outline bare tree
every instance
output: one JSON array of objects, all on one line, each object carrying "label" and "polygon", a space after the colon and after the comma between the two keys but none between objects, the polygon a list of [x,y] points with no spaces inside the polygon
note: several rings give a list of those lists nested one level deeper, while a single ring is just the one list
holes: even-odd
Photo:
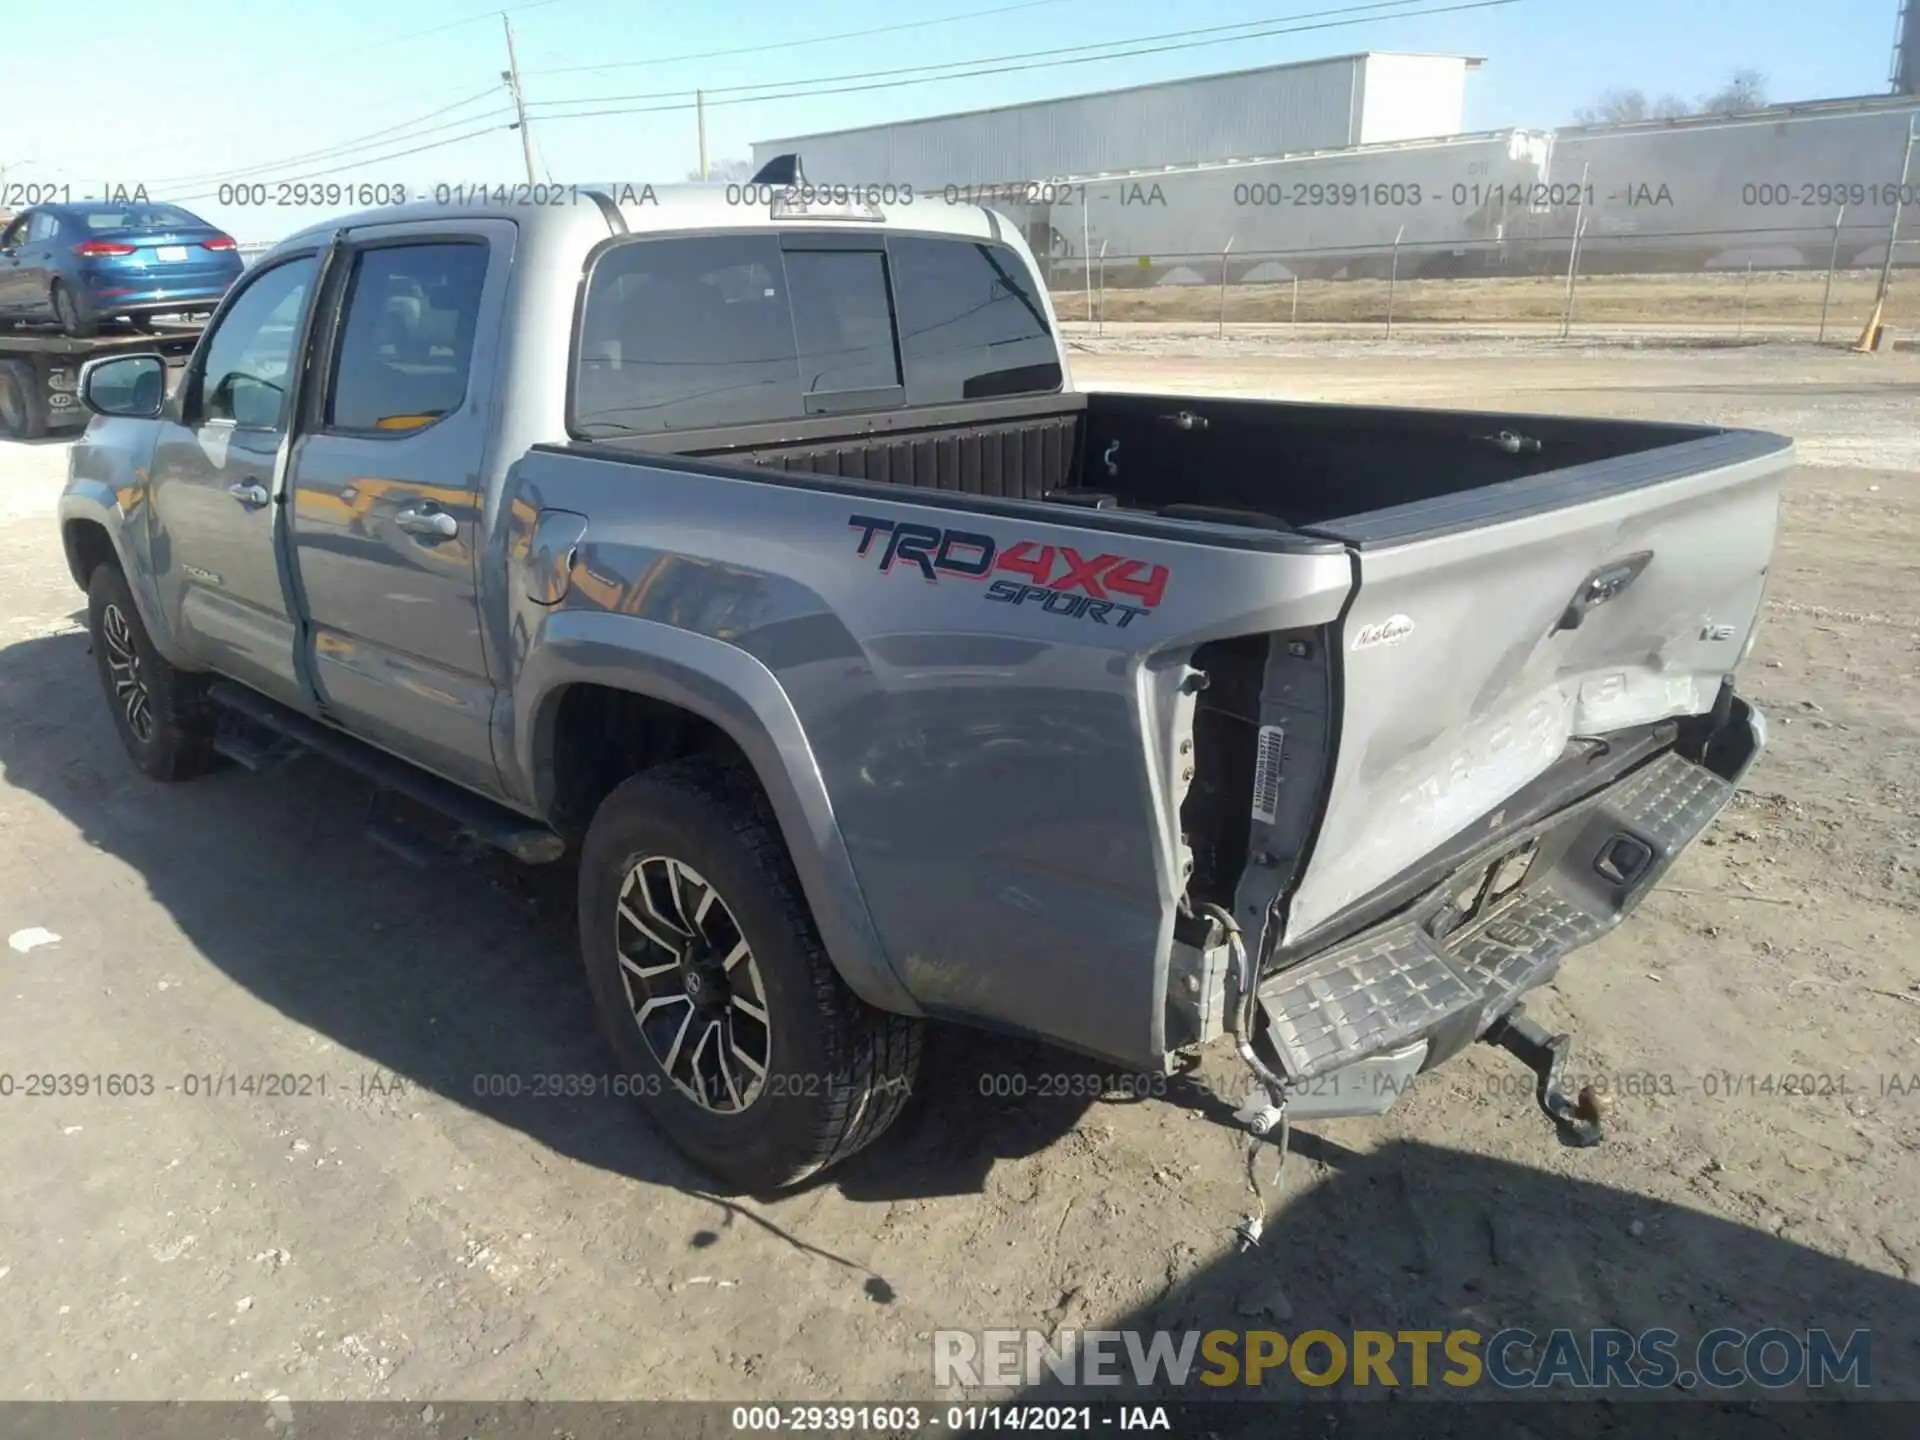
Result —
[{"label": "bare tree", "polygon": [[1622,123],[1643,120],[1649,117],[1649,106],[1645,93],[1637,89],[1614,89],[1603,92],[1593,105],[1582,107],[1575,112],[1576,122],[1581,124]]},{"label": "bare tree", "polygon": [[1762,108],[1767,104],[1766,81],[1763,73],[1751,68],[1743,68],[1733,72],[1727,83],[1718,90],[1702,98],[1699,105],[1700,113],[1716,114],[1751,111]]},{"label": "bare tree", "polygon": [[1672,119],[1694,113],[1713,114],[1748,111],[1764,107],[1767,102],[1765,77],[1757,70],[1746,68],[1735,71],[1721,88],[1703,97],[1696,108],[1670,91],[1650,101],[1644,92],[1636,88],[1612,89],[1603,92],[1594,103],[1576,110],[1575,119],[1578,124],[1613,124],[1655,119]]},{"label": "bare tree", "polygon": [[704,178],[710,181],[731,182],[744,182],[750,179],[756,168],[750,160],[740,159],[722,159],[708,162],[708,176],[702,177],[697,170],[688,172],[687,180],[698,181]]}]

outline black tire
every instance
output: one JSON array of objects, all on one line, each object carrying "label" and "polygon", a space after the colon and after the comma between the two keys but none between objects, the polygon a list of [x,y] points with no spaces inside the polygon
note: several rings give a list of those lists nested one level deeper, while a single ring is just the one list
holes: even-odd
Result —
[{"label": "black tire", "polygon": [[77,338],[91,338],[98,333],[98,319],[82,306],[69,287],[55,280],[52,288],[51,300],[57,325],[63,334]]},{"label": "black tire", "polygon": [[[580,942],[601,1028],[630,1091],[670,1142],[706,1169],[750,1194],[789,1188],[871,1143],[894,1121],[909,1100],[921,1053],[921,1022],[872,1008],[846,988],[826,954],[766,800],[750,773],[724,759],[696,757],[635,775],[614,790],[596,812],[582,851],[579,880]],[[643,910],[654,929],[671,902],[668,883],[678,886],[682,922],[689,903],[705,917],[665,937],[686,942],[678,964],[621,912]],[[702,1029],[690,1062],[684,1049],[695,1019]],[[653,1040],[644,1035],[638,1016],[654,1009]],[[637,967],[675,972],[641,980]],[[691,971],[701,971],[703,991],[685,983]],[[677,1048],[665,1039],[676,1023],[683,1041]],[[677,1022],[676,986],[689,1019]],[[756,996],[765,1024],[750,1018]],[[764,1075],[751,1079],[756,1052]]]},{"label": "black tire", "polygon": [[93,652],[115,726],[131,759],[149,777],[163,781],[181,781],[203,774],[215,764],[216,711],[206,697],[204,678],[176,670],[154,648],[119,567],[106,562],[95,567],[89,580],[89,622]]},{"label": "black tire", "polygon": [[46,435],[48,428],[47,411],[34,368],[30,363],[22,361],[0,361],[0,438],[36,439]]}]

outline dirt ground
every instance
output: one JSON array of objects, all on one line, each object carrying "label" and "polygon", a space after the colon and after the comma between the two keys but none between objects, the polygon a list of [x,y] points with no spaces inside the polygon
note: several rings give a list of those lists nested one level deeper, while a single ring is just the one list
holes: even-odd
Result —
[{"label": "dirt ground", "polygon": [[[1762,426],[1801,437],[1764,624],[1744,687],[1773,718],[1773,745],[1730,810],[1623,929],[1574,959],[1530,1010],[1576,1037],[1575,1070],[1611,1080],[1617,1099],[1612,1139],[1591,1151],[1561,1147],[1512,1059],[1481,1046],[1419,1084],[1388,1117],[1302,1124],[1257,1249],[1240,1253],[1233,1232],[1251,1205],[1241,1138],[1217,1121],[1244,1088],[1228,1052],[1143,1100],[1041,1099],[1046,1077],[1096,1068],[1042,1046],[938,1032],[919,1102],[889,1141],[804,1191],[769,1202],[715,1196],[617,1100],[501,1098],[484,1077],[602,1071],[572,937],[570,876],[491,864],[412,871],[361,837],[365,791],[320,761],[160,788],[131,771],[110,729],[52,523],[62,447],[0,447],[0,936],[0,1073],[14,1077],[0,1123],[0,1398],[772,1398],[819,1401],[931,1395],[930,1331],[1011,1326],[1570,1327],[1872,1327],[1876,1393],[1920,1399],[1920,878],[1920,356],[1853,357],[1795,345],[1746,350],[1571,350],[1525,343],[1314,345],[1133,337],[1075,355],[1081,384],[1693,419]],[[152,1095],[28,1098],[33,1073],[153,1076]],[[211,1074],[317,1076],[291,1097],[206,1092]]]},{"label": "dirt ground", "polygon": [[[1879,271],[1837,271],[1829,292],[1825,271],[1745,270],[1721,273],[1654,276],[1578,275],[1572,308],[1574,325],[1710,325],[1731,331],[1805,327],[1812,333],[1826,306],[1829,337],[1855,341],[1871,311],[1879,280]],[[1224,314],[1227,323],[1348,324],[1386,320],[1390,287],[1394,323],[1463,323],[1506,326],[1515,322],[1560,323],[1568,310],[1565,275],[1450,279],[1329,280],[1229,283]],[[1191,268],[1210,283],[1131,285],[1125,272],[1110,273],[1103,289],[1096,271],[1092,310],[1078,272],[1056,275],[1053,301],[1062,320],[1086,321],[1092,314],[1111,322],[1219,321],[1222,317],[1218,264],[1197,263]],[[1882,320],[1891,328],[1911,324],[1920,317],[1920,271],[1897,269]]]}]

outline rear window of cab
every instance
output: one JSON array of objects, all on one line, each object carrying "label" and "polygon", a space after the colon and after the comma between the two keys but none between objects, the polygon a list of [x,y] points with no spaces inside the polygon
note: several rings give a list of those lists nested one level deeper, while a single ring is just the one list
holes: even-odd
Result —
[{"label": "rear window of cab", "polygon": [[1045,307],[1024,261],[1007,246],[963,238],[908,235],[858,237],[762,232],[628,239],[604,250],[591,271],[576,338],[570,432],[579,439],[604,439],[1059,391],[1064,379]]}]

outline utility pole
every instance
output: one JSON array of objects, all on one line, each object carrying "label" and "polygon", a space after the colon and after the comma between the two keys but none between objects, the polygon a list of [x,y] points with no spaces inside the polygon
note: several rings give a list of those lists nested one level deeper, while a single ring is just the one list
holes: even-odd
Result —
[{"label": "utility pole", "polygon": [[517,127],[521,139],[527,180],[530,185],[536,180],[531,144],[510,19],[503,10],[501,14],[509,61],[509,69],[501,74],[510,87],[517,115]]},{"label": "utility pole", "polygon": [[1904,199],[1906,194],[1917,130],[1920,126],[1920,115],[1910,118],[1899,182],[1896,190],[1888,238],[1887,252],[1872,311],[1855,350],[1861,352],[1870,352],[1877,346],[1885,301],[1889,292],[1898,239]]},{"label": "utility pole", "polygon": [[696,105],[698,144],[699,176],[703,182],[709,178],[703,92],[696,89]]}]

